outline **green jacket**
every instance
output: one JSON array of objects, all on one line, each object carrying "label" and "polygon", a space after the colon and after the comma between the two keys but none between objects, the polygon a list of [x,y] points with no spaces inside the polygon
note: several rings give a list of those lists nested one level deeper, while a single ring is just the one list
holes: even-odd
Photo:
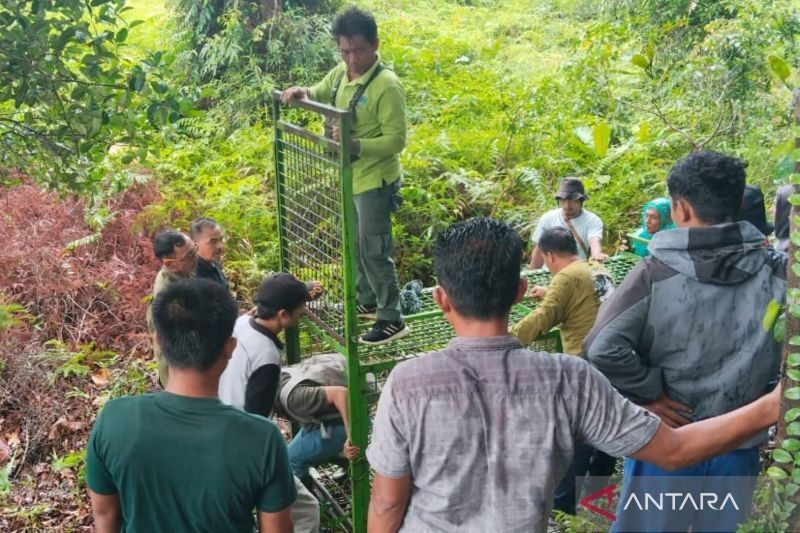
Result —
[{"label": "green jacket", "polygon": [[[356,106],[354,123],[351,136],[360,141],[359,159],[353,163],[353,193],[358,194],[381,187],[383,183],[391,183],[397,180],[401,175],[399,156],[405,145],[406,131],[405,94],[396,75],[390,69],[383,69],[368,86]],[[348,82],[346,74],[346,66],[343,62],[336,66],[318,83],[308,89],[310,99],[330,105],[333,86],[336,80],[341,80],[335,103],[336,107],[346,109],[357,89],[357,85],[364,85],[380,62],[380,56],[374,66],[358,78]]]},{"label": "green jacket", "polygon": [[594,279],[595,273],[603,270],[598,263],[577,259],[555,275],[552,279],[545,296],[536,309],[511,328],[510,332],[518,337],[523,344],[527,345],[554,327],[560,325],[563,353],[581,355],[583,341],[595,322],[600,304],[600,300],[596,293]]}]

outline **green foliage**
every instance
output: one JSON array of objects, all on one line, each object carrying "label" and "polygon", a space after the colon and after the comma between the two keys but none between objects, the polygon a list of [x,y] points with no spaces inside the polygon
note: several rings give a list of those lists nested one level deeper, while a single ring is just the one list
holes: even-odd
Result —
[{"label": "green foliage", "polygon": [[191,220],[199,216],[209,216],[218,221],[226,231],[226,250],[225,265],[233,287],[243,299],[259,284],[265,274],[278,269],[277,224],[271,175],[272,161],[272,131],[258,123],[250,127],[239,129],[227,137],[215,136],[193,140],[189,139],[176,143],[165,150],[166,157],[157,164],[156,173],[162,177],[164,201],[147,209],[141,216],[148,229],[166,226],[187,228]]},{"label": "green foliage", "polygon": [[0,164],[11,167],[20,166],[45,183],[64,190],[89,191],[101,188],[105,170],[101,164],[107,157],[109,147],[115,144],[125,144],[130,149],[122,158],[125,162],[148,157],[152,132],[164,125],[176,122],[191,106],[191,101],[174,94],[162,78],[163,55],[156,51],[140,62],[125,60],[123,50],[130,30],[136,23],[126,24],[122,17],[126,10],[123,0],[10,0],[0,4],[0,116]]},{"label": "green foliage", "polygon": [[52,340],[45,343],[47,350],[38,356],[41,361],[51,368],[48,375],[48,381],[52,385],[59,379],[67,380],[72,377],[87,378],[92,369],[91,365],[107,359],[114,356],[112,351],[96,349],[92,343],[78,346],[76,350],[72,350],[64,342],[57,340]]},{"label": "green foliage", "polygon": [[12,487],[11,475],[15,466],[15,458],[13,457],[0,468],[0,501],[11,493]]}]

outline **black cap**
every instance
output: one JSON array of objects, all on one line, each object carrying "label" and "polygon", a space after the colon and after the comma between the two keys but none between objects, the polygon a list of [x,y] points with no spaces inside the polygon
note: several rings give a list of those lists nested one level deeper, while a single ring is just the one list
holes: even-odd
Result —
[{"label": "black cap", "polygon": [[278,273],[269,276],[263,281],[256,294],[254,301],[260,308],[268,309],[273,312],[283,309],[290,311],[297,309],[300,305],[306,302],[310,299],[309,294],[309,290],[306,285],[289,273]]},{"label": "black cap", "polygon": [[747,221],[754,225],[760,232],[766,236],[772,233],[774,229],[774,225],[767,221],[764,197],[762,193],[758,187],[754,185],[746,185],[744,190],[742,203],[738,219],[741,221]]},{"label": "black cap", "polygon": [[573,177],[566,177],[561,182],[559,190],[555,195],[555,199],[576,200],[586,200],[588,197],[585,192],[584,185],[580,179]]}]

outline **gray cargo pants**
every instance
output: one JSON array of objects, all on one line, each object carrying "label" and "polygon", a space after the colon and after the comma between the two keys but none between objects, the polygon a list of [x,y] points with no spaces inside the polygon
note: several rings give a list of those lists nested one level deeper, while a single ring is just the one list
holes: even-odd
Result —
[{"label": "gray cargo pants", "polygon": [[394,262],[392,258],[394,251],[392,232],[391,213],[397,209],[400,199],[399,193],[400,179],[388,184],[384,183],[382,187],[354,195],[356,218],[357,274],[356,278],[358,304],[369,306],[377,305],[377,320],[399,321],[401,317],[398,281]]}]

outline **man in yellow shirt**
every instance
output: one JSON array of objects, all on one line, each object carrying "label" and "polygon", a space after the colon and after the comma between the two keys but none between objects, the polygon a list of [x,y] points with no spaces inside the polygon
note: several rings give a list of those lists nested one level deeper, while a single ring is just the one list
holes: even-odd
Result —
[{"label": "man in yellow shirt", "polygon": [[[369,344],[383,344],[402,337],[409,332],[401,314],[399,291],[394,260],[391,214],[399,205],[399,191],[401,172],[399,156],[406,143],[405,94],[395,74],[381,64],[378,48],[377,25],[372,14],[351,6],[336,17],[332,26],[332,33],[338,45],[343,60],[313,87],[290,87],[283,92],[282,101],[287,103],[294,99],[309,99],[353,111],[350,151],[355,157],[353,164],[353,190],[356,215],[357,237],[357,272],[358,316],[377,319],[372,329],[361,337],[361,342]],[[339,140],[338,126],[331,131],[334,139]]]},{"label": "man in yellow shirt", "polygon": [[542,299],[535,310],[511,328],[511,333],[517,336],[524,345],[528,345],[541,335],[560,324],[563,353],[581,355],[583,341],[595,322],[600,304],[613,292],[613,283],[610,275],[599,263],[579,259],[576,241],[567,228],[553,227],[543,232],[538,244],[548,270],[554,275],[548,288],[534,287],[531,294]]},{"label": "man in yellow shirt", "polygon": [[[554,275],[548,288],[535,286],[530,294],[543,299],[535,310],[510,329],[511,333],[517,336],[524,346],[530,344],[539,336],[560,324],[563,353],[581,355],[583,340],[594,325],[600,305],[614,290],[612,278],[599,263],[580,259],[578,255],[577,242],[569,230],[563,227],[553,227],[542,232],[538,246],[548,270]],[[556,489],[553,509],[575,515],[577,501],[581,496],[583,484],[577,477],[592,476],[591,483],[587,484],[587,493],[593,492],[604,485],[604,480],[613,473],[617,459],[586,444],[576,444],[572,463]]]}]

